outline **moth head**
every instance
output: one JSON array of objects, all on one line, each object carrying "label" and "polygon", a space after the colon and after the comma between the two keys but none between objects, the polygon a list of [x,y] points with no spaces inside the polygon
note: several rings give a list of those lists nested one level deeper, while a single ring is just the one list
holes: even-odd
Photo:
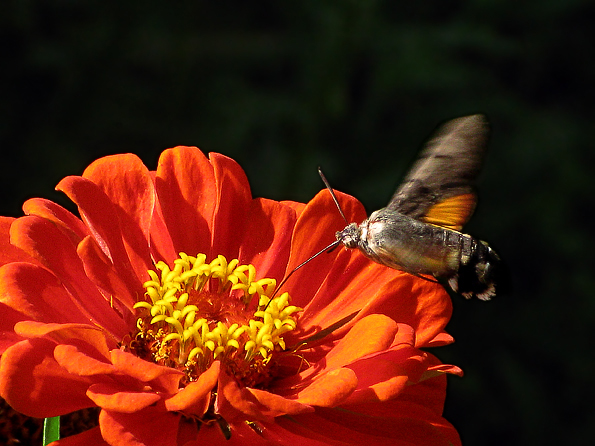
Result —
[{"label": "moth head", "polygon": [[348,248],[357,248],[361,239],[361,230],[360,226],[356,223],[349,223],[343,230],[336,232],[336,239],[342,243]]}]

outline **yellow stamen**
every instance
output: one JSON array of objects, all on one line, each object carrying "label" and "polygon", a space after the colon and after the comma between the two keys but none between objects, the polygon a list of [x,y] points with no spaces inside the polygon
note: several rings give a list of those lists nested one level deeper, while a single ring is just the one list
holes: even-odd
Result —
[{"label": "yellow stamen", "polygon": [[[193,381],[210,366],[214,360],[219,360],[239,379],[252,384],[265,381],[268,375],[264,371],[270,362],[272,355],[285,349],[284,334],[296,328],[297,324],[296,313],[302,309],[289,304],[290,296],[286,292],[275,298],[276,280],[267,278],[256,280],[256,270],[253,265],[239,265],[237,258],[228,262],[222,254],[208,264],[204,253],[194,257],[180,252],[180,257],[174,261],[173,269],[163,262],[156,262],[155,271],[149,271],[150,280],[144,283],[146,298],[133,306],[141,312],[137,324],[140,332],[134,338],[137,351],[146,352],[154,362],[184,370],[188,382]],[[266,378],[255,376],[261,374]]]}]

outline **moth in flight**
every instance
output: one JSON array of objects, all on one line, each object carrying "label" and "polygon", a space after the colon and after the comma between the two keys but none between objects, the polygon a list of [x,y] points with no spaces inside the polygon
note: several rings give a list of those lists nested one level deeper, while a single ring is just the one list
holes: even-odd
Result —
[{"label": "moth in flight", "polygon": [[[374,212],[361,224],[351,223],[336,233],[336,240],[329,248],[342,244],[348,248],[357,248],[366,256],[378,263],[422,277],[428,275],[445,282],[456,292],[468,299],[474,297],[487,301],[496,294],[496,282],[500,261],[499,257],[487,243],[460,232],[473,213],[476,203],[475,182],[484,157],[489,130],[485,115],[477,114],[451,120],[442,125],[426,144],[407,176],[386,207]],[[327,181],[321,173],[324,182],[332,193]]]}]

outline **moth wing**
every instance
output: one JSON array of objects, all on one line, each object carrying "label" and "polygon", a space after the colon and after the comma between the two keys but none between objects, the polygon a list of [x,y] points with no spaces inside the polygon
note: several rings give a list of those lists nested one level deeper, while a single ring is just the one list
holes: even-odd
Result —
[{"label": "moth wing", "polygon": [[454,196],[443,200],[430,207],[427,211],[421,218],[424,222],[454,230],[461,231],[462,227],[470,218],[475,208],[476,200],[476,195],[472,193]]},{"label": "moth wing", "polygon": [[387,208],[433,224],[460,230],[472,215],[476,203],[475,182],[481,168],[486,148],[489,128],[485,115],[477,114],[451,120],[442,125],[432,136],[424,147],[409,173],[388,204]]}]

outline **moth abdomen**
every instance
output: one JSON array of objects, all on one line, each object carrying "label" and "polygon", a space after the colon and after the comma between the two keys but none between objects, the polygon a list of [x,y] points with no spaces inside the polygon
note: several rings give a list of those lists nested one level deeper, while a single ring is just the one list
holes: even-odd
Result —
[{"label": "moth abdomen", "polygon": [[448,279],[448,283],[452,289],[467,298],[477,297],[481,300],[488,300],[496,294],[495,285],[498,280],[501,267],[501,260],[494,250],[485,242],[474,238],[465,234],[461,234],[461,246],[459,267],[457,273]]}]

